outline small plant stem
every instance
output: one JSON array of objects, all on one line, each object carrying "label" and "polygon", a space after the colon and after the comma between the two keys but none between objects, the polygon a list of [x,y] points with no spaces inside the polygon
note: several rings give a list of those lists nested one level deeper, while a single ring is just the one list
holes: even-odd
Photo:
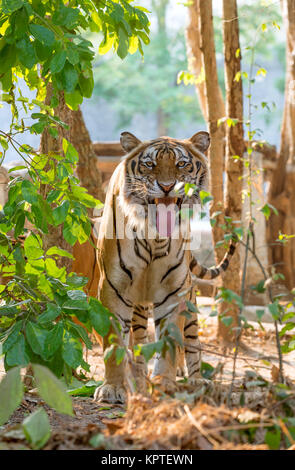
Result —
[{"label": "small plant stem", "polygon": [[[282,354],[281,350],[279,333],[278,328],[278,322],[276,319],[274,322],[275,328],[276,344],[278,353],[279,363],[279,369],[280,379],[281,383],[284,383],[284,378],[283,363]],[[249,247],[248,248],[248,249],[251,253],[255,259],[258,264],[263,275],[265,280],[265,282],[268,278],[267,274],[259,258],[253,250]],[[270,302],[273,303],[274,301],[271,288],[270,285],[267,285],[267,290]],[[242,241],[239,242],[242,243],[245,247],[245,243]]]}]

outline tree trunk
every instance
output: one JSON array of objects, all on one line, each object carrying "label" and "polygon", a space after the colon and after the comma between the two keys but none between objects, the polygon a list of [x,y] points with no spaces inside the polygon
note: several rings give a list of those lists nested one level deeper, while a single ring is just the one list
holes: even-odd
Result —
[{"label": "tree trunk", "polygon": [[[239,40],[239,30],[237,6],[236,0],[223,0],[223,32],[225,67],[226,103],[226,116],[238,120],[236,126],[226,126],[226,176],[227,176],[225,188],[225,215],[231,217],[233,221],[241,221],[242,211],[242,201],[241,197],[242,187],[244,142],[243,135],[243,103],[242,80],[236,81],[234,79],[240,68],[241,56],[235,52],[240,49]],[[238,326],[238,319],[239,309],[237,305],[232,303],[222,302],[219,305],[219,316],[228,316],[232,317],[232,322],[229,328],[220,320],[219,322],[218,335],[225,341],[232,341],[235,334],[233,328]],[[233,291],[238,294],[240,293],[240,257],[239,250],[236,251],[230,263],[228,270],[224,273],[222,283],[224,287]],[[231,157],[237,155],[241,158],[237,161]]]},{"label": "tree trunk", "polygon": [[[186,29],[186,46],[188,62],[188,66],[189,72],[193,74],[196,79],[200,77],[202,72],[203,66],[202,53],[200,43],[201,39],[200,30],[199,19],[200,15],[199,6],[199,0],[193,0],[193,1],[188,10],[189,16],[189,21],[188,25]],[[198,97],[202,113],[206,122],[208,123],[208,115],[206,93],[206,87],[205,80],[199,80],[196,84],[196,90]]]},{"label": "tree trunk", "polygon": [[[84,122],[81,110],[73,111],[68,108],[65,103],[63,94],[61,92],[59,100],[59,104],[55,112],[58,117],[70,127],[66,130],[60,125],[58,129],[59,134],[56,140],[50,134],[46,128],[42,134],[41,139],[40,152],[47,154],[51,152],[55,152],[62,153],[62,141],[64,137],[75,147],[79,155],[76,172],[82,186],[86,188],[91,195],[103,201],[104,199],[101,176],[97,164],[97,158],[87,129]],[[57,227],[51,226],[49,233],[45,236],[43,241],[45,250],[54,245],[73,253],[73,248],[64,240],[63,233],[63,224]],[[59,265],[66,266],[68,272],[72,269],[72,260],[63,258],[63,259],[59,261]],[[47,90],[46,104],[50,103],[52,91],[51,85],[48,85]],[[79,256],[79,242],[75,250],[75,257]],[[43,185],[42,192],[44,197],[46,197],[47,188]],[[87,241],[87,247],[89,244],[89,251],[94,252],[94,248]],[[92,211],[88,214],[92,215]]]},{"label": "tree trunk", "polygon": [[[59,100],[59,104],[54,113],[64,122],[70,127],[66,129],[61,126],[58,126],[58,138],[55,139],[49,132],[46,127],[41,136],[40,149],[40,153],[44,154],[57,153],[62,153],[62,140],[65,138],[70,141],[70,131],[72,123],[72,117],[71,110],[66,106],[63,93],[60,93]],[[43,236],[43,247],[46,252],[50,247],[55,246],[68,251],[72,254],[72,247],[64,240],[63,233],[63,225],[56,226],[50,226],[48,234]],[[68,272],[71,270],[72,260],[67,258],[61,258],[56,262],[59,267],[65,266]],[[45,103],[49,105],[52,95],[52,85],[48,83]],[[41,185],[41,193],[44,199],[46,198],[49,191],[47,185]]]},{"label": "tree trunk", "polygon": [[[211,142],[209,150],[209,190],[213,197],[210,209],[211,216],[218,212],[223,210],[223,179],[224,157],[224,147],[225,129],[223,124],[217,125],[219,119],[225,116],[224,102],[218,80],[214,36],[212,6],[212,0],[202,1],[198,0],[194,0],[194,5],[197,10],[197,15],[199,18],[199,26],[196,32],[199,33],[199,42],[201,53],[202,64],[205,74],[205,91],[207,115],[207,120]],[[215,215],[216,222],[212,229],[214,245],[219,241],[223,239],[224,234],[221,226],[223,222],[223,214]],[[224,254],[224,248],[215,248],[215,256],[217,263],[221,260]]]},{"label": "tree trunk", "polygon": [[278,211],[278,216],[272,213],[269,220],[268,227],[269,258],[271,263],[276,267],[277,271],[284,274],[288,288],[293,288],[295,283],[295,266],[294,262],[295,242],[292,238],[286,246],[274,242],[278,237],[280,231],[289,235],[294,232],[290,232],[294,225],[295,215],[293,189],[294,173],[287,173],[287,163],[295,164],[295,58],[294,54],[295,46],[295,0],[287,0],[282,2],[283,10],[283,15],[286,28],[286,63],[285,100],[283,117],[281,131],[281,142],[277,164],[277,168],[273,172],[269,192],[269,201]]},{"label": "tree trunk", "polygon": [[79,155],[79,160],[77,166],[77,175],[83,187],[86,188],[89,194],[103,202],[105,196],[102,187],[102,181],[101,174],[98,168],[97,157],[95,153],[94,148],[84,121],[80,107],[77,111],[70,111],[72,124],[70,131],[70,140],[76,149]]}]

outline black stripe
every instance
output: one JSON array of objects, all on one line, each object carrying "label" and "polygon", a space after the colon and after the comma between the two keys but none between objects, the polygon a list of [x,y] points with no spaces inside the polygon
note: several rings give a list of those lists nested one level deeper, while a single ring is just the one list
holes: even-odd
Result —
[{"label": "black stripe", "polygon": [[129,330],[131,325],[131,320],[127,319],[126,321],[118,312],[116,315],[121,321],[122,322],[127,326],[128,326],[129,323]]},{"label": "black stripe", "polygon": [[168,299],[169,298],[179,291],[183,286],[187,278],[187,272],[186,275],[183,281],[179,287],[167,295],[162,302],[159,302],[154,304],[154,308],[157,308],[165,303]]},{"label": "black stripe", "polygon": [[141,239],[137,237],[136,238],[137,240],[140,245],[151,255],[151,250],[150,246],[146,240],[145,239]]},{"label": "black stripe", "polygon": [[197,365],[199,366],[200,364],[200,360],[199,360],[195,362],[191,365],[190,364],[190,368],[195,367],[193,366]]},{"label": "black stripe", "polygon": [[183,250],[183,254],[181,259],[180,262],[169,269],[168,270],[164,275],[161,280],[160,282],[162,283],[162,282],[172,271],[176,269],[182,264],[184,257],[184,252]]},{"label": "black stripe", "polygon": [[221,272],[219,268],[212,268],[210,269],[211,279],[213,279],[219,276],[220,272]]},{"label": "black stripe", "polygon": [[197,339],[198,337],[198,335],[185,335],[185,339]]},{"label": "black stripe", "polygon": [[155,326],[158,326],[162,320],[169,316],[171,314],[172,314],[176,307],[173,307],[173,309],[169,311],[160,318],[159,318],[156,320],[155,320],[154,324],[155,322]]},{"label": "black stripe", "polygon": [[198,324],[197,320],[194,320],[192,321],[184,327],[184,331],[190,327],[194,325],[197,326],[198,326]]},{"label": "black stripe", "polygon": [[121,269],[128,275],[131,281],[133,281],[132,275],[131,271],[127,268],[122,258],[121,253],[121,247],[119,239],[117,237],[117,246]]},{"label": "black stripe", "polygon": [[137,324],[133,326],[132,324],[132,329],[134,332],[140,329],[142,329],[146,330],[146,326],[142,325],[140,325]]},{"label": "black stripe", "polygon": [[229,248],[229,252],[228,250],[229,255],[233,255],[235,251],[235,244],[232,243]]},{"label": "black stripe", "polygon": [[135,172],[136,164],[136,163],[133,159],[131,162],[131,169],[134,175]]},{"label": "black stripe", "polygon": [[207,274],[208,270],[208,269],[203,266],[201,266],[201,271],[199,275],[197,276],[200,278],[202,278]]},{"label": "black stripe", "polygon": [[111,282],[108,277],[107,274],[106,269],[104,264],[104,270],[106,278],[106,279],[111,287],[115,292],[118,298],[128,307],[132,307],[132,304],[124,299],[116,288]]},{"label": "black stripe", "polygon": [[229,259],[225,259],[221,266],[221,269],[225,271],[229,265]]},{"label": "black stripe", "polygon": [[148,266],[150,262],[143,256],[140,254],[137,242],[137,239],[134,239],[134,249],[136,256],[143,260]]},{"label": "black stripe", "polygon": [[[158,259],[162,258],[166,256],[170,253],[171,245],[171,238],[169,238],[169,244],[166,251],[165,252],[165,253],[157,255],[153,257],[153,261],[157,260]],[[165,249],[164,246],[163,249]]]},{"label": "black stripe", "polygon": [[145,316],[141,314],[136,311],[133,311],[133,315],[136,315],[141,318],[145,320],[147,320],[147,316],[146,318]]},{"label": "black stripe", "polygon": [[191,377],[191,376],[199,371],[199,368],[198,368],[194,370],[189,374],[189,377]]}]

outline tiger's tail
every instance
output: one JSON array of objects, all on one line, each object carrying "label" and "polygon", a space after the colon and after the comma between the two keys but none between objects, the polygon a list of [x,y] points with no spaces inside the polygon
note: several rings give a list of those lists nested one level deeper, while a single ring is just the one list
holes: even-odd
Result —
[{"label": "tiger's tail", "polygon": [[207,268],[199,264],[195,258],[192,259],[190,263],[190,270],[197,278],[210,280],[214,279],[227,270],[231,259],[234,254],[238,240],[235,236],[230,242],[229,247],[225,255],[222,260],[217,266],[213,266],[209,268]]}]

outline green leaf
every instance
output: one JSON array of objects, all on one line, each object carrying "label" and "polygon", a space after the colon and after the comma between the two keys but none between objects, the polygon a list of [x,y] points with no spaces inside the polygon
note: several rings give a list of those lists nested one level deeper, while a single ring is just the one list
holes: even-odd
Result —
[{"label": "green leaf", "polygon": [[16,43],[16,48],[18,52],[18,56],[19,60],[23,66],[24,65],[27,68],[32,68],[37,61],[37,57],[36,56],[34,47],[29,38],[25,37]]},{"label": "green leaf", "polygon": [[234,319],[230,316],[225,316],[221,318],[222,323],[228,327],[232,324],[233,320]]},{"label": "green leaf", "polygon": [[94,395],[95,391],[98,386],[102,385],[103,381],[97,381],[91,380],[84,384],[83,382],[79,382],[79,381],[74,382],[74,379],[71,381],[75,383],[71,383],[70,387],[68,387],[67,391],[69,395],[74,396],[86,396],[90,397]]},{"label": "green leaf", "polygon": [[186,301],[186,305],[189,312],[193,312],[197,313],[198,311],[197,307],[191,302],[190,301]]},{"label": "green leaf", "polygon": [[277,303],[273,303],[268,305],[268,308],[271,314],[275,320],[279,320],[280,318],[280,311]]},{"label": "green leaf", "polygon": [[25,219],[25,214],[21,212],[16,221],[14,232],[14,233],[15,238],[19,238],[17,237],[22,233],[24,229]]},{"label": "green leaf", "polygon": [[144,357],[146,362],[148,362],[153,356],[156,352],[160,352],[163,347],[164,343],[164,342],[160,340],[160,341],[141,345],[141,353]]},{"label": "green leaf", "polygon": [[212,376],[215,369],[211,364],[204,362],[202,362],[201,365],[201,369],[200,371],[203,378],[207,379],[211,379]]},{"label": "green leaf", "polygon": [[47,358],[42,356],[44,356],[45,344],[46,338],[47,340],[48,331],[40,327],[36,324],[30,321],[29,321],[26,326],[26,338],[28,342],[34,353],[39,355],[45,359]]},{"label": "green leaf", "polygon": [[73,110],[78,110],[79,105],[82,104],[83,100],[83,97],[78,89],[75,89],[73,92],[69,93],[64,92],[65,101],[69,108]]},{"label": "green leaf", "polygon": [[[80,290],[69,290],[67,293],[68,297],[73,300],[86,300],[87,298],[86,293],[84,291]],[[87,306],[88,308],[88,303]]]},{"label": "green leaf", "polygon": [[66,61],[65,65],[61,73],[61,77],[63,85],[65,91],[69,93],[73,92],[78,82],[78,73],[74,66],[67,61]]},{"label": "green leaf", "polygon": [[10,68],[14,66],[16,58],[16,48],[14,44],[10,45],[10,44],[5,45],[2,50],[0,48],[0,72],[1,74],[7,72]]},{"label": "green leaf", "polygon": [[46,253],[47,256],[51,256],[56,255],[69,258],[72,259],[74,259],[73,255],[67,251],[62,249],[55,246],[53,247],[51,247]]},{"label": "green leaf", "polygon": [[72,44],[70,45],[69,45],[67,50],[66,52],[68,61],[73,65],[77,65],[79,62],[79,53]]},{"label": "green leaf", "polygon": [[81,90],[84,97],[89,98],[92,96],[92,95],[94,84],[93,76],[91,75],[90,77],[86,78],[85,79],[84,75],[80,74],[79,79],[79,85]]},{"label": "green leaf", "polygon": [[[3,353],[5,353],[14,345],[17,340],[18,336],[19,336],[22,325],[22,321],[17,321],[13,326],[9,334],[2,347]],[[17,314],[17,309],[16,312]]]},{"label": "green leaf", "polygon": [[22,195],[25,201],[29,202],[31,204],[38,203],[37,191],[35,186],[32,182],[28,180],[23,180],[21,186]]},{"label": "green leaf", "polygon": [[73,145],[67,140],[64,137],[63,140],[62,145],[64,153],[67,159],[71,161],[72,163],[76,163],[78,160],[79,156],[77,151]]},{"label": "green leaf", "polygon": [[67,55],[65,50],[63,50],[53,55],[53,57],[50,63],[50,69],[52,73],[56,73],[60,72],[63,68],[64,67]]},{"label": "green leaf", "polygon": [[66,218],[69,211],[70,205],[69,201],[66,200],[62,202],[62,204],[55,208],[54,209],[52,214],[56,226],[64,222]]},{"label": "green leaf", "polygon": [[40,395],[46,403],[57,411],[61,413],[73,416],[72,402],[70,397],[69,397],[63,384],[53,374],[49,369],[45,367],[40,365],[34,364],[33,369],[37,387]]},{"label": "green leaf", "polygon": [[3,13],[9,15],[15,11],[19,9],[23,6],[23,0],[2,0],[2,3],[1,8]]},{"label": "green leaf", "polygon": [[50,437],[51,433],[51,430],[48,416],[46,412],[43,408],[39,408],[23,420],[22,426],[25,436],[28,441],[34,449],[41,449],[46,443]]},{"label": "green leaf", "polygon": [[73,310],[71,309],[78,310],[88,310],[89,306],[87,300],[68,300],[62,305],[62,309],[65,310]]},{"label": "green leaf", "polygon": [[92,344],[88,336],[87,332],[83,326],[75,323],[71,321],[68,321],[67,323],[70,327],[72,332],[73,329],[83,341],[88,349],[92,349]]},{"label": "green leaf", "polygon": [[69,285],[77,288],[82,287],[83,287],[88,283],[88,279],[87,277],[79,276],[75,273],[71,273],[71,275],[67,277],[67,281],[66,281]]},{"label": "green leaf", "polygon": [[79,15],[79,10],[80,9],[76,8],[67,7],[63,5],[59,6],[56,10],[53,15],[52,20],[54,24],[59,25],[65,26],[70,29],[74,27]]},{"label": "green leaf", "polygon": [[266,435],[265,436],[265,442],[269,447],[272,450],[278,450],[280,447],[281,436],[281,432],[280,429],[276,429],[275,431],[267,431]]},{"label": "green leaf", "polygon": [[115,354],[116,360],[116,364],[119,365],[123,360],[125,356],[125,348],[121,347],[117,347],[116,350]]},{"label": "green leaf", "polygon": [[91,298],[89,302],[90,308],[89,314],[92,326],[97,332],[99,334],[104,337],[109,331],[111,324],[110,317],[110,313],[102,304],[99,300]]},{"label": "green leaf", "polygon": [[119,38],[119,42],[118,46],[117,51],[118,56],[122,59],[124,59],[128,53],[129,43],[128,35],[122,27],[119,27],[118,34]]},{"label": "green leaf", "polygon": [[0,426],[6,423],[10,416],[13,412],[21,403],[23,396],[23,386],[20,375],[20,367],[15,367],[7,372],[0,384]]},{"label": "green leaf", "polygon": [[20,334],[14,344],[9,350],[6,355],[6,364],[9,366],[26,366],[29,362],[29,357],[26,350],[25,343],[25,339],[23,334]]},{"label": "green leaf", "polygon": [[61,345],[63,340],[63,335],[64,331],[63,327],[62,322],[58,322],[54,327],[53,329],[49,331],[46,339],[44,345],[44,352],[43,354],[46,359],[48,359],[52,357]]},{"label": "green leaf", "polygon": [[75,369],[81,364],[83,357],[83,352],[81,342],[77,339],[73,337],[70,333],[66,332],[63,344],[62,352],[62,356],[64,360],[68,365],[74,369]]},{"label": "green leaf", "polygon": [[54,44],[55,38],[54,33],[50,30],[45,27],[38,24],[30,24],[29,29],[33,36],[39,41],[46,46],[51,46]]},{"label": "green leaf", "polygon": [[70,225],[66,220],[63,227],[63,235],[66,241],[72,246],[76,243],[77,239],[77,236],[74,235],[72,225]]},{"label": "green leaf", "polygon": [[50,322],[56,319],[61,313],[61,309],[57,306],[54,304],[52,304],[48,303],[45,312],[40,315],[37,320],[38,323],[45,323]]}]

